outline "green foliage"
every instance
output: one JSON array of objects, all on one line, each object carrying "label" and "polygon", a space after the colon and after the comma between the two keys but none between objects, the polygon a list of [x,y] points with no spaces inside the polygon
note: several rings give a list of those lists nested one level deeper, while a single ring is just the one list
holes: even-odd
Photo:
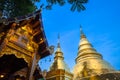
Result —
[{"label": "green foliage", "polygon": [[85,10],[86,9],[83,4],[88,2],[88,0],[68,0],[69,3],[72,4],[71,11],[75,11],[77,8],[77,11]]},{"label": "green foliage", "polygon": [[[22,16],[26,14],[31,13],[36,10],[36,5],[35,4],[36,2],[40,2],[40,0],[0,0],[0,17],[1,15],[1,14],[7,17],[7,18],[11,17]],[[44,6],[45,8],[46,9],[52,9],[52,6],[56,4],[59,4],[61,6],[65,5],[66,2],[70,4],[71,6],[72,4],[71,8],[71,12],[72,11],[78,10],[77,11],[85,10],[85,8],[83,4],[88,2],[88,0],[45,0],[47,1],[42,0],[45,2],[42,4],[47,3],[48,4]],[[41,5],[40,8],[44,7],[42,6],[44,5]]]},{"label": "green foliage", "polygon": [[66,2],[72,5],[71,10],[71,11],[75,11],[76,10],[80,12],[81,10],[85,10],[86,9],[83,4],[88,3],[88,0],[66,0],[68,1],[64,0],[46,0],[48,4],[46,7],[47,9],[51,9],[52,5],[57,4],[57,3],[61,6],[63,6]]},{"label": "green foliage", "polygon": [[30,13],[34,11],[35,11],[36,7],[34,4],[35,0],[0,0],[0,10],[4,16],[9,17],[13,17],[25,15],[25,14]]}]

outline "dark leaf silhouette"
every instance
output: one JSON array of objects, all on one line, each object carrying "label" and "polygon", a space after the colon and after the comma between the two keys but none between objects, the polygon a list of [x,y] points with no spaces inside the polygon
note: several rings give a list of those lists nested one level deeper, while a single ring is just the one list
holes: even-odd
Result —
[{"label": "dark leaf silhouette", "polygon": [[[65,5],[65,3],[69,3],[71,6],[71,11],[75,11],[76,10],[80,12],[81,10],[85,10],[85,8],[83,4],[88,3],[88,0],[44,0],[46,1],[42,0],[0,0],[0,16],[7,16],[7,18],[12,17],[22,16],[27,14],[30,13],[31,13],[36,10],[38,5],[37,5],[37,7],[35,3],[38,2],[42,5],[39,5],[40,7],[38,8],[48,9],[46,10],[51,10],[54,4],[55,5],[57,4],[61,6]],[[41,4],[45,4],[46,5],[43,5]],[[45,2],[42,2],[43,1]]]}]

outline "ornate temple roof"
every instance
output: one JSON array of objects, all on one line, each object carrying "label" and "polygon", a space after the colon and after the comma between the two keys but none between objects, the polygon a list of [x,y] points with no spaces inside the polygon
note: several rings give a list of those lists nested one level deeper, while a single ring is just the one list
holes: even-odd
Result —
[{"label": "ornate temple roof", "polygon": [[37,50],[39,54],[41,57],[42,58],[46,57],[46,56],[50,55],[50,51],[48,49],[48,44],[45,34],[42,22],[41,10],[37,10],[39,11],[36,11],[30,14],[23,16],[21,16],[13,18],[3,18],[5,17],[0,18],[0,44],[2,43],[6,35],[9,30],[9,29],[15,27],[13,28],[17,29],[28,24],[30,25],[33,31],[32,33],[33,37],[33,41],[38,44],[38,50]]},{"label": "ornate temple roof", "polygon": [[69,69],[67,64],[66,64],[64,60],[63,53],[61,50],[60,43],[60,37],[58,35],[58,40],[57,49],[55,53],[54,62],[52,64],[50,68],[50,71],[60,69],[64,70],[68,72],[70,72],[70,69]]},{"label": "ornate temple roof", "polygon": [[78,54],[76,60],[76,64],[73,71],[74,76],[74,80],[78,77],[82,77],[94,75],[99,74],[110,72],[113,72],[114,70],[114,69],[109,63],[104,60],[103,59],[101,54],[96,51],[88,40],[84,33],[83,32],[81,27],[80,34],[81,32],[80,40],[78,48]]}]

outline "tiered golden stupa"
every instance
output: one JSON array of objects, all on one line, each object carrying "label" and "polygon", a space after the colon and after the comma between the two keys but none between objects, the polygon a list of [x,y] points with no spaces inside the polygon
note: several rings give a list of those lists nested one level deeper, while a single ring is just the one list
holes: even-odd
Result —
[{"label": "tiered golden stupa", "polygon": [[78,50],[78,54],[76,60],[76,64],[73,71],[73,80],[89,80],[87,79],[92,80],[120,80],[120,72],[115,71],[115,69],[107,62],[103,59],[102,55],[97,52],[93,47],[89,41],[87,39],[85,35],[82,30],[82,28],[80,31],[81,33],[79,45]]},{"label": "tiered golden stupa", "polygon": [[72,74],[70,71],[70,70],[64,60],[63,53],[61,50],[60,45],[59,36],[58,38],[58,42],[57,49],[55,53],[54,61],[51,66],[50,69],[51,70],[47,73],[46,80],[72,80],[73,75]]}]

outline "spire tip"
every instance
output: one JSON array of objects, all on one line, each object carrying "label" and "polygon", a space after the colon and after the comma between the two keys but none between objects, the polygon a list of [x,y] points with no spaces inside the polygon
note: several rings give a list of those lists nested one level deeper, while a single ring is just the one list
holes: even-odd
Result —
[{"label": "spire tip", "polygon": [[82,29],[82,26],[80,24],[80,34],[82,39],[84,37],[85,39],[86,35],[85,37],[84,33]]},{"label": "spire tip", "polygon": [[60,34],[58,32],[58,43],[57,47],[60,48]]}]

